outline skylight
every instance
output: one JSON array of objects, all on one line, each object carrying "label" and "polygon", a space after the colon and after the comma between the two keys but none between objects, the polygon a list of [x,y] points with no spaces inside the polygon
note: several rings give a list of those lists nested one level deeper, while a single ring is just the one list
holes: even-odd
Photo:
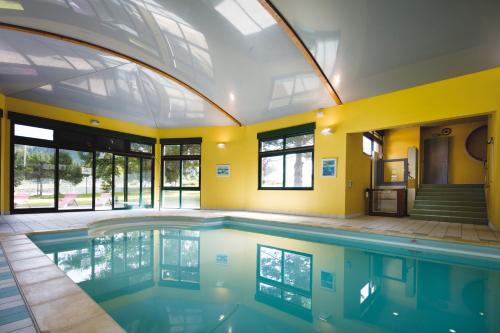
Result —
[{"label": "skylight", "polygon": [[250,35],[261,31],[277,23],[270,14],[255,0],[224,0],[214,8],[222,15],[237,29],[244,35]]}]

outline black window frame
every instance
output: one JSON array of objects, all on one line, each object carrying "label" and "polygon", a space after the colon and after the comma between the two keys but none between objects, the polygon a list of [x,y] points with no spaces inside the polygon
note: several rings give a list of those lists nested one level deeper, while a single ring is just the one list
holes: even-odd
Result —
[{"label": "black window frame", "polygon": [[[140,157],[141,191],[140,204],[138,208],[154,208],[155,147],[156,139],[154,138],[103,129],[55,120],[9,111],[6,115],[10,121],[10,164],[9,207],[12,214],[55,212],[95,211],[96,169],[96,158],[98,152],[107,152],[113,154],[112,188],[112,210],[121,209],[129,209],[133,207],[114,208],[114,181],[115,177],[114,166],[115,155],[125,156],[126,163],[125,178],[128,173],[128,157]],[[34,146],[55,149],[54,206],[49,208],[14,208],[14,149],[16,144]],[[88,209],[69,209],[59,210],[59,150],[72,150],[89,152],[93,153],[92,174],[92,206]],[[14,132],[14,128],[17,124],[53,130],[53,140],[48,140],[18,136]],[[142,174],[144,159],[150,159],[152,164],[151,177],[151,204],[143,207],[142,202]],[[152,145],[152,153],[131,152],[130,147],[131,142],[143,143]],[[103,138],[107,140],[119,140],[123,142],[123,149],[117,149],[111,146],[99,146],[98,141]],[[70,142],[64,138],[63,133],[74,133],[75,140]]]},{"label": "black window frame", "polygon": [[[201,159],[202,149],[202,138],[198,137],[194,138],[176,138],[160,139],[161,147],[161,164],[160,207],[164,209],[183,209],[182,204],[182,192],[193,192],[198,191],[200,194],[200,207],[191,209],[201,209],[201,193],[202,171],[202,163]],[[187,160],[198,161],[199,163],[199,182],[197,187],[182,187],[182,163]],[[164,170],[166,161],[179,161],[180,165],[179,186],[164,186],[164,180],[165,174]],[[163,195],[164,191],[179,191],[179,208],[171,208],[163,207]],[[191,145],[194,144],[200,144],[200,155],[183,155],[182,153],[184,145]],[[165,147],[170,145],[179,145],[179,155],[165,155]]]},{"label": "black window frame", "polygon": [[[257,133],[258,145],[258,190],[314,190],[314,149],[316,140],[315,135],[316,123],[309,123],[301,125],[265,132]],[[312,153],[312,162],[311,187],[294,187],[286,186],[286,155],[297,154],[300,153]],[[266,157],[272,157],[275,156],[283,156],[283,183],[281,187],[270,187],[262,186],[262,159]],[[309,146],[290,148],[286,148],[286,139],[302,135],[313,135],[313,144]],[[261,151],[262,143],[279,139],[283,139],[282,149],[269,151]]]}]

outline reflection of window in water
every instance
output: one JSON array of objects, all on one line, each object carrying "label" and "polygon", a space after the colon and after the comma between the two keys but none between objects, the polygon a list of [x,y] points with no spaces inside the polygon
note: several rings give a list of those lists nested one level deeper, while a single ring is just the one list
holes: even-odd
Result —
[{"label": "reflection of window in water", "polygon": [[312,297],[311,293],[312,285],[312,255],[308,254],[270,247],[258,245],[258,254],[257,263],[258,267],[256,300],[278,308],[281,310],[308,320],[312,320]]},{"label": "reflection of window in water", "polygon": [[92,239],[90,242],[84,241],[77,243],[70,249],[53,252],[47,255],[76,283],[91,280],[98,280],[118,277],[130,273],[152,268],[153,243],[152,238],[153,238],[152,231],[133,231]]},{"label": "reflection of window in water", "polygon": [[169,228],[160,231],[160,242],[161,246],[160,259],[160,276],[162,285],[184,288],[198,289],[200,281],[200,267],[199,262],[200,252],[200,232],[192,230],[173,229]]}]

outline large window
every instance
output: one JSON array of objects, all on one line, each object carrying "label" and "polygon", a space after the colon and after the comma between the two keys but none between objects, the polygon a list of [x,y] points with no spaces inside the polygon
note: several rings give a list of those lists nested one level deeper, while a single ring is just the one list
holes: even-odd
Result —
[{"label": "large window", "polygon": [[314,157],[314,135],[315,123],[307,124],[258,134],[259,144],[259,189],[313,189]]},{"label": "large window", "polygon": [[257,251],[258,255],[258,260],[256,296],[257,300],[306,319],[311,319],[312,311],[312,255],[308,254],[266,246],[258,245]]},{"label": "large window", "polygon": [[11,166],[12,170],[11,191],[11,211],[15,213],[27,212],[118,209],[153,206],[153,193],[152,188],[154,147],[155,139],[138,136],[14,113],[8,114],[11,121]]},{"label": "large window", "polygon": [[188,139],[162,139],[162,208],[200,208],[200,191],[201,187],[200,183],[201,165],[201,138],[192,138]]}]

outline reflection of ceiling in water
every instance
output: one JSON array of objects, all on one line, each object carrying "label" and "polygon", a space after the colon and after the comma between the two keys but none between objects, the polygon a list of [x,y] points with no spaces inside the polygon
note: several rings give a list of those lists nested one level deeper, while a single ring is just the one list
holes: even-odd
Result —
[{"label": "reflection of ceiling in water", "polygon": [[[248,124],[328,106],[334,105],[321,81],[282,28],[257,0],[120,0],[108,1],[86,0],[11,0],[0,2],[0,22],[63,35],[119,52],[157,68],[190,86],[242,122]],[[342,100],[347,102],[499,66],[500,2],[485,0],[414,1],[410,4],[394,0],[373,1],[289,0],[270,0],[302,40]],[[167,79],[144,79],[143,69],[118,65],[125,61],[96,51],[38,37],[19,37],[18,33],[4,31],[0,35],[1,58],[0,71],[0,91],[4,94],[157,127],[176,127],[233,124],[209,103]]]}]

